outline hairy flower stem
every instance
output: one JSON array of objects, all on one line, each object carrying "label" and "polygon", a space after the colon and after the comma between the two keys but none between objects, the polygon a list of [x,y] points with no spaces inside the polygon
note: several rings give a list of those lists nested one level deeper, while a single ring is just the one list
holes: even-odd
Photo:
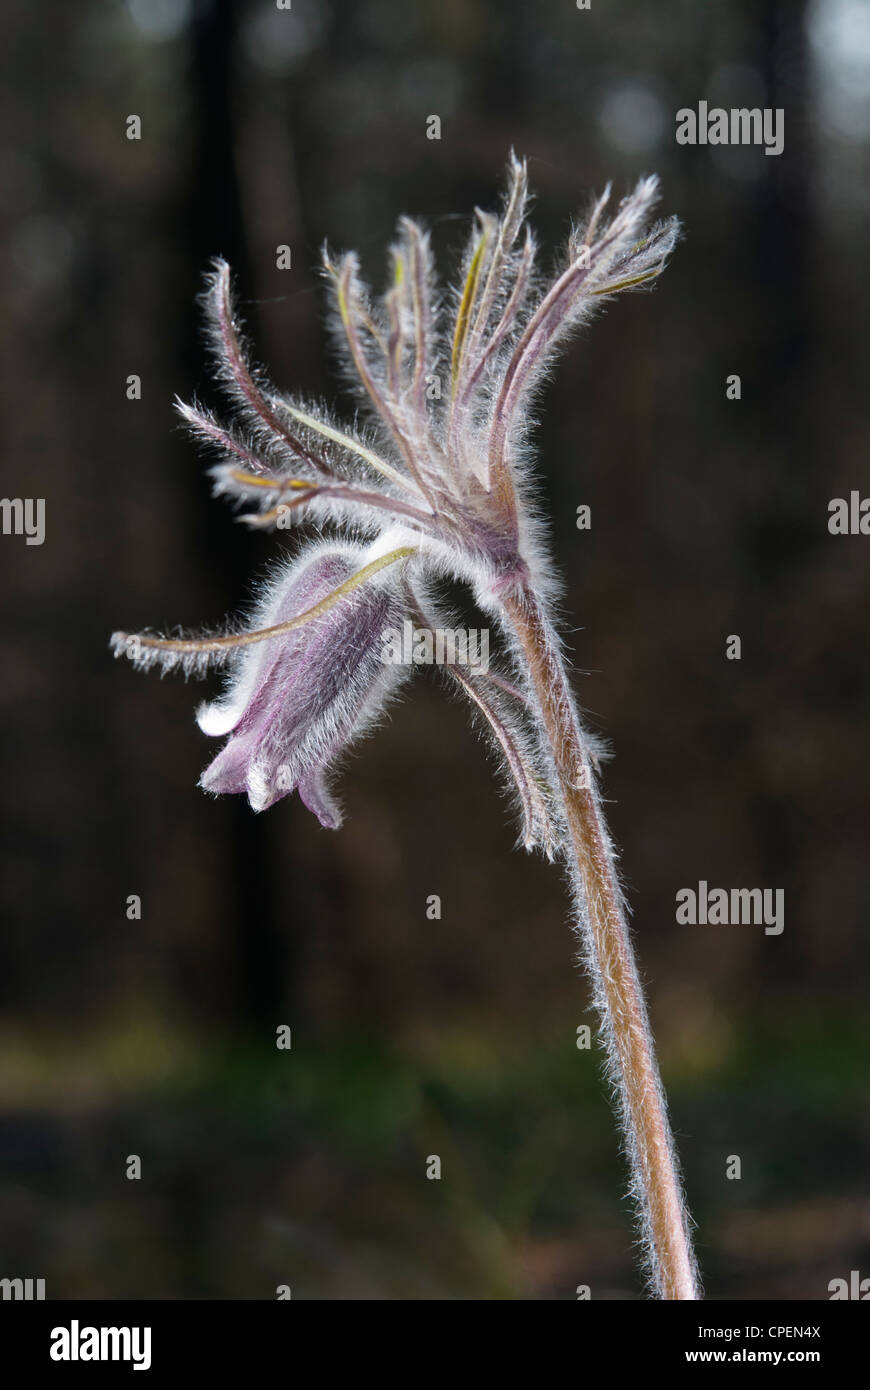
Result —
[{"label": "hairy flower stem", "polygon": [[571,844],[565,846],[565,857],[580,879],[575,885],[579,929],[601,1019],[611,1079],[619,1096],[635,1198],[656,1296],[668,1300],[692,1300],[699,1297],[695,1264],[689,1239],[687,1215],[646,1008],[627,927],[625,907],[616,872],[613,853],[575,703],[554,632],[534,592],[527,587],[501,597],[505,617],[522,652],[551,747]]}]

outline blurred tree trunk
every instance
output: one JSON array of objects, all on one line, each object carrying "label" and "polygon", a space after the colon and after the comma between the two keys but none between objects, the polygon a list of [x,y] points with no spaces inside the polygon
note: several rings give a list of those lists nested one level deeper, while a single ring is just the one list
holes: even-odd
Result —
[{"label": "blurred tree trunk", "polygon": [[[212,4],[196,6],[191,30],[190,117],[193,123],[185,204],[177,223],[186,229],[185,287],[198,286],[212,258],[219,254],[229,261],[242,288],[251,283],[236,165],[237,135],[233,101],[233,85],[237,61],[239,8],[235,0],[212,0]],[[219,990],[235,1026],[264,1038],[274,1036],[273,1028],[286,1020],[287,953],[291,935],[289,918],[276,913],[274,886],[274,824],[269,817],[255,817],[242,796],[226,799],[224,916],[215,926],[224,938],[220,954],[228,968]],[[193,518],[191,532],[195,536],[203,571],[221,582],[215,603],[237,605],[249,597],[251,576],[264,560],[262,540],[240,527],[233,532],[231,546],[210,497],[201,468],[190,471],[189,504]],[[201,312],[190,294],[181,345],[183,379],[206,382],[208,369],[202,334]]]}]

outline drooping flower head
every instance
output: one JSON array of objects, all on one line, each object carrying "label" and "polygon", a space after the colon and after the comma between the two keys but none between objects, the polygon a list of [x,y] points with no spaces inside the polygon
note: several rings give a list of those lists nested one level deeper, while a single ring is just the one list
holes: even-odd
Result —
[{"label": "drooping flower head", "polygon": [[371,722],[404,672],[402,667],[381,662],[378,649],[383,630],[402,616],[401,598],[393,581],[356,584],[356,574],[367,566],[362,548],[323,543],[278,574],[258,616],[257,628],[283,628],[280,634],[243,647],[224,698],[199,709],[197,719],[201,730],[212,736],[229,735],[226,744],[200,778],[203,788],[213,793],[246,793],[254,810],[263,810],[294,789],[325,827],[336,828],[341,819],[328,791],[327,779],[332,762]]},{"label": "drooping flower head", "polygon": [[[608,297],[657,277],[677,235],[675,219],[649,226],[657,180],[644,178],[608,219],[609,188],[572,233],[562,271],[546,284],[535,272],[536,244],[525,224],[528,197],[526,165],[512,156],[501,214],[477,212],[459,286],[448,311],[440,309],[428,236],[416,222],[403,217],[390,256],[389,286],[377,302],[364,286],[355,254],[322,258],[342,351],[367,413],[367,426],[342,426],[319,406],[283,397],[252,366],[240,335],[226,263],[216,263],[205,295],[211,342],[219,377],[235,408],[235,423],[225,424],[199,405],[177,405],[194,435],[218,454],[211,470],[215,491],[247,509],[242,519],[259,528],[284,530],[298,521],[314,523],[325,538],[303,544],[296,559],[277,568],[250,627],[212,637],[113,636],[113,649],[144,668],[154,664],[198,674],[214,663],[230,665],[225,695],[199,711],[200,727],[228,740],[201,778],[207,791],[245,794],[258,811],[295,788],[325,826],[341,820],[327,788],[330,770],[350,743],[374,723],[403,673],[382,660],[383,632],[408,619],[436,628],[450,620],[435,595],[440,580],[468,583],[481,607],[499,621],[499,597],[530,579],[544,585],[547,577],[530,505],[530,403],[558,346]],[[483,719],[520,806],[523,843],[552,855],[561,833],[549,788],[552,761],[526,708],[524,671],[509,646],[505,671],[476,672],[451,662],[444,676]]]}]

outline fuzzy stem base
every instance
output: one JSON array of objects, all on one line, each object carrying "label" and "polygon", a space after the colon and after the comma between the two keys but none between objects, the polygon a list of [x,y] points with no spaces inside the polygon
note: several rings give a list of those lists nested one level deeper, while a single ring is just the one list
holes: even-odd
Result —
[{"label": "fuzzy stem base", "polygon": [[655,1294],[665,1300],[692,1300],[700,1297],[688,1230],[688,1220],[646,1008],[627,927],[625,908],[592,767],[556,637],[535,594],[526,588],[500,598],[507,623],[524,657],[551,748],[570,841],[565,853],[574,877],[580,932],[602,1025],[612,1083],[620,1099],[627,1149],[632,1171],[632,1195],[636,1201]]}]

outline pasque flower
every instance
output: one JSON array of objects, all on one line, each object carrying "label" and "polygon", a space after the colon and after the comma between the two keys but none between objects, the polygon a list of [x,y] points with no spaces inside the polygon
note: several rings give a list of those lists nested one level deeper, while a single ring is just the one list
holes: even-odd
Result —
[{"label": "pasque flower", "polygon": [[[256,527],[285,529],[297,518],[311,520],[343,537],[342,547],[310,542],[295,562],[276,571],[250,629],[214,637],[172,639],[115,633],[112,645],[142,668],[154,664],[199,673],[212,664],[230,663],[233,669],[225,701],[200,713],[200,725],[209,734],[233,733],[228,746],[201,779],[207,791],[245,792],[258,811],[298,785],[305,800],[309,772],[322,786],[326,744],[332,760],[376,716],[397,680],[374,657],[390,608],[434,625],[447,620],[430,595],[431,581],[443,576],[467,581],[485,609],[499,609],[499,595],[532,582],[540,592],[554,587],[528,503],[528,401],[559,341],[609,295],[658,275],[674,239],[673,221],[643,231],[656,191],[655,179],[644,179],[608,223],[604,217],[609,191],[570,238],[566,268],[545,291],[534,279],[534,237],[524,227],[527,197],[526,166],[513,158],[502,217],[478,212],[465,266],[465,280],[448,317],[438,306],[428,236],[415,222],[403,218],[391,256],[391,285],[376,306],[360,281],[356,256],[324,257],[324,271],[332,291],[337,335],[372,422],[368,430],[340,426],[321,408],[284,399],[268,386],[244,350],[231,297],[229,266],[217,262],[205,297],[211,344],[219,375],[236,409],[236,423],[228,427],[199,406],[176,404],[193,433],[219,455],[211,470],[215,492],[251,509],[243,518]],[[553,855],[559,839],[547,790],[551,778],[521,691],[496,673],[489,680],[453,666],[448,674],[489,724],[519,801],[524,843]],[[323,823],[339,824],[332,803]],[[297,706],[323,715],[299,718]]]},{"label": "pasque flower", "polygon": [[214,793],[246,792],[253,809],[262,810],[296,787],[304,803],[326,827],[336,828],[341,819],[329,793],[327,779],[331,762],[377,715],[403,668],[381,662],[378,645],[382,630],[401,614],[398,598],[387,585],[375,581],[354,587],[360,568],[366,569],[361,548],[322,543],[278,575],[257,619],[257,628],[283,627],[280,638],[265,639],[241,648],[237,669],[224,699],[201,707],[196,718],[203,732],[231,736],[201,778],[201,786]]},{"label": "pasque flower", "polygon": [[402,670],[381,660],[382,634],[407,618],[429,627],[450,625],[438,592],[444,581],[463,582],[503,636],[502,667],[483,674],[453,663],[443,673],[487,727],[518,806],[523,844],[564,860],[572,877],[577,923],[601,1012],[611,1074],[619,1093],[653,1288],[662,1297],[695,1297],[694,1269],[670,1133],[596,782],[598,748],[579,720],[551,613],[556,584],[533,497],[530,407],[558,348],[608,297],[650,282],[660,273],[678,234],[675,219],[651,223],[658,182],[645,177],[611,213],[609,187],[572,232],[562,268],[548,280],[537,273],[535,240],[527,225],[526,165],[512,156],[501,213],[476,212],[460,285],[445,301],[436,289],[429,239],[417,222],[402,218],[390,255],[389,287],[376,300],[362,282],[356,255],[323,253],[336,337],[368,423],[342,425],[320,406],[283,397],[252,364],[240,334],[226,263],[216,262],[205,298],[214,360],[235,412],[227,424],[199,405],[177,404],[190,429],[214,454],[214,490],[242,508],[250,526],[282,530],[303,521],[319,534],[276,570],[250,622],[216,636],[113,635],[113,647],[143,668],[154,664],[198,674],[214,663],[229,665],[225,696],[198,713],[204,732],[229,738],[201,779],[209,792],[244,792],[259,811],[293,788],[327,827],[340,823],[328,780],[343,751],[377,719],[400,680]]}]

